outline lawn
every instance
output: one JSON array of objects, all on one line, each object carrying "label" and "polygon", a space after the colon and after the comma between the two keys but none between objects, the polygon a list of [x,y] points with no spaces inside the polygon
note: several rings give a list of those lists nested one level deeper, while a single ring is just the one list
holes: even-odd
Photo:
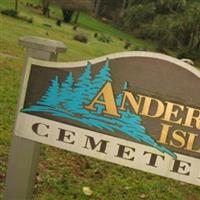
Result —
[{"label": "lawn", "polygon": [[[174,199],[179,200],[200,200],[200,188],[192,185],[146,173],[79,155],[44,145],[42,145],[40,160],[38,168],[38,174],[35,187],[33,199],[38,200],[75,200],[137,200],[141,199],[156,200],[170,200]],[[5,16],[0,14],[0,112],[0,200],[5,186],[5,177],[6,173],[9,149],[15,116],[15,112],[24,57],[24,49],[18,45],[18,38],[25,35],[30,35],[39,36],[62,41],[66,44],[68,51],[59,56],[59,61],[72,61],[85,59],[89,59],[110,53],[124,51],[124,42],[119,39],[120,37],[124,40],[128,39],[135,45],[139,47],[147,47],[153,51],[157,46],[155,43],[139,40],[128,34],[120,31],[107,24],[105,24],[84,14],[81,14],[78,31],[88,36],[89,42],[85,44],[72,40],[75,33],[71,24],[64,24],[60,27],[56,26],[55,20],[44,17],[20,4],[19,7],[21,14],[33,17],[33,24],[28,23],[21,20]],[[100,42],[93,37],[95,32],[100,32],[109,34],[112,38],[113,42],[108,44]],[[0,0],[0,10],[12,7],[14,1],[10,0]],[[83,191],[84,186],[90,187],[93,192],[91,197],[86,196]],[[53,15],[60,18],[59,9],[54,6],[55,10]],[[50,28],[43,24],[47,24],[52,27]]]}]

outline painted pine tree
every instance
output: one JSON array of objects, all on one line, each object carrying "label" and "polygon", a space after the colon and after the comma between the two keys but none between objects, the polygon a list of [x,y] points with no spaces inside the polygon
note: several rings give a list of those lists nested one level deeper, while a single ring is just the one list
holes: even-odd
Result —
[{"label": "painted pine tree", "polygon": [[[141,125],[141,118],[135,114],[131,113],[130,110],[130,106],[128,102],[126,104],[126,110],[124,111],[119,111],[120,115],[121,116],[119,120],[124,124],[121,128],[122,131],[126,133],[128,133],[128,135],[136,139],[139,139],[140,134],[146,134],[144,129]],[[120,107],[122,103],[123,95],[121,92],[117,97],[116,103],[118,107]],[[128,90],[128,82],[125,82],[122,88],[122,91],[127,90]],[[137,134],[139,135],[137,138]]]},{"label": "painted pine tree", "polygon": [[58,76],[55,77],[55,78],[51,80],[51,84],[48,89],[45,95],[43,96],[42,97],[37,103],[38,104],[47,106],[51,107],[55,107],[58,106],[59,102],[59,85],[60,87],[58,80]]},{"label": "painted pine tree", "polygon": [[[103,66],[92,81],[92,87],[90,95],[90,99],[93,99],[97,94],[106,82],[109,81],[110,81],[111,83],[112,79],[110,71],[111,71],[109,64],[109,60],[107,58],[107,60]],[[102,105],[97,105],[95,106],[97,109],[96,113],[101,114],[104,108],[104,106]],[[102,96],[100,100],[104,101],[103,100],[103,98]]]},{"label": "painted pine tree", "polygon": [[[130,125],[133,121],[139,124],[141,123],[140,117],[137,117],[137,115],[132,113],[131,111],[130,113],[130,105],[127,101],[125,105],[126,109],[125,111],[120,111],[121,119],[121,121],[128,122],[127,120],[131,121],[130,122]],[[120,107],[122,103],[123,94],[121,92],[117,97],[116,103],[118,107]],[[122,91],[128,90],[128,82],[126,82],[128,81],[124,82],[124,84],[122,88]],[[135,120],[137,119],[138,121]]]},{"label": "painted pine tree", "polygon": [[68,108],[68,104],[69,104],[73,101],[72,97],[73,93],[72,93],[73,91],[72,86],[73,88],[74,80],[73,75],[70,71],[69,73],[66,77],[64,81],[61,85],[60,93],[59,98],[61,108],[65,108],[66,109]]},{"label": "painted pine tree", "polygon": [[[117,96],[116,103],[118,107],[120,107],[122,103],[123,94],[121,93]],[[128,90],[128,82],[126,82],[128,81],[124,82],[124,84],[122,88],[122,91],[127,90]],[[127,104],[127,106],[128,106],[128,105]]]},{"label": "painted pine tree", "polygon": [[75,84],[72,96],[72,101],[68,106],[68,107],[72,112],[77,113],[83,113],[84,111],[83,106],[84,104],[88,104],[90,101],[91,83],[91,63],[88,62],[83,73],[79,78],[77,82]]},{"label": "painted pine tree", "polygon": [[[121,122],[122,122],[120,129],[121,132],[126,134],[135,139],[138,141],[143,142],[155,148],[164,153],[164,152],[174,157],[176,157],[176,155],[172,152],[163,146],[162,146],[155,141],[153,137],[152,137],[147,133],[145,129],[142,125],[142,120],[140,116],[131,112],[129,103],[126,103],[126,110],[124,111],[119,111],[119,112],[121,116],[119,120]],[[117,97],[117,106],[121,106],[122,102],[123,94],[119,94]],[[128,82],[125,82],[123,87],[123,91],[126,90],[128,90]]]}]

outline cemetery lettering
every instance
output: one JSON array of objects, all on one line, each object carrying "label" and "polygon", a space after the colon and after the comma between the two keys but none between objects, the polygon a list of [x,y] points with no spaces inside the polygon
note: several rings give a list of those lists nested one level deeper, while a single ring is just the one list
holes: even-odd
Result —
[{"label": "cemetery lettering", "polygon": [[[109,154],[109,151],[107,151],[109,145],[111,145],[112,141],[113,140],[96,139],[89,134],[88,135],[87,130],[84,135],[84,139],[80,141],[78,136],[80,135],[76,132],[70,130],[66,130],[62,128],[56,127],[51,127],[51,125],[39,123],[34,123],[31,128],[33,132],[33,134],[36,134],[37,136],[47,138],[51,136],[49,135],[56,135],[56,140],[60,142],[64,143],[67,145],[80,145],[79,148],[83,148],[88,150],[91,151],[96,151],[100,153],[107,154]],[[113,156],[133,162],[134,162],[135,158],[135,152],[138,150],[133,146],[127,146],[121,143],[117,144]],[[142,149],[141,154],[142,156],[146,157],[146,159],[142,165],[146,165],[155,168],[161,168],[163,165],[162,160],[164,163],[165,157],[164,155],[163,155],[150,152],[143,150]],[[184,161],[177,159],[173,159],[173,163],[171,167],[170,171],[177,174],[185,176],[189,176],[191,172],[193,169],[192,163],[188,162],[189,161]],[[159,160],[160,162],[157,161]]]}]

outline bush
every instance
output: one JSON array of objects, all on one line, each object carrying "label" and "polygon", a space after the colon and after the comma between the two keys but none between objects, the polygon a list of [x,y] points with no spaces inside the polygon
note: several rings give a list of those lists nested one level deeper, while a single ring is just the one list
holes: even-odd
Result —
[{"label": "bush", "polygon": [[131,42],[127,41],[125,41],[124,48],[125,49],[129,49],[131,46],[132,45]]},{"label": "bush", "polygon": [[30,16],[27,20],[28,23],[33,23],[33,18],[31,17]]},{"label": "bush", "polygon": [[139,51],[140,47],[136,45],[133,46],[129,49],[132,51]]},{"label": "bush", "polygon": [[112,38],[108,35],[102,34],[98,36],[97,34],[97,39],[102,42],[107,43],[108,43],[112,42]]},{"label": "bush", "polygon": [[80,34],[76,34],[74,37],[74,40],[76,40],[83,43],[87,43],[88,41],[88,37],[86,35],[82,34],[78,33]]},{"label": "bush", "polygon": [[33,23],[33,18],[31,17],[20,15],[16,10],[10,9],[5,9],[7,10],[3,10],[0,12],[4,15],[10,16],[15,18],[20,19],[29,23]]},{"label": "bush", "polygon": [[16,10],[10,9],[5,9],[7,10],[3,10],[0,12],[4,15],[10,16],[13,17],[17,17],[18,16],[18,12]]},{"label": "bush", "polygon": [[152,22],[156,14],[156,12],[155,14],[156,9],[155,5],[152,3],[135,3],[137,4],[128,7],[124,14],[124,20],[123,18],[124,24],[124,25],[132,30],[133,30],[140,27],[141,25],[145,23],[149,23]]},{"label": "bush", "polygon": [[57,27],[58,26],[61,26],[62,22],[62,20],[58,19],[56,22]]},{"label": "bush", "polygon": [[195,60],[200,58],[200,50],[196,51],[197,50],[193,50],[185,49],[187,50],[182,50],[177,56],[177,58],[181,59],[182,58],[189,58],[187,59]]}]

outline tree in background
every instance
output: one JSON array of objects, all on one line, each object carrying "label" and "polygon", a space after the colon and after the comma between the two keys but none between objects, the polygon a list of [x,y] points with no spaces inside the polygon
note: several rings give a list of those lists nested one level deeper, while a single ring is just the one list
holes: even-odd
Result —
[{"label": "tree in background", "polygon": [[67,23],[71,22],[73,14],[76,12],[75,23],[77,23],[80,11],[86,11],[91,10],[92,6],[92,4],[93,0],[47,0],[52,3],[60,6],[62,10],[63,16],[63,21]]},{"label": "tree in background", "polygon": [[187,0],[157,0],[155,4],[156,6],[156,10],[157,8],[156,12],[159,14],[163,14],[161,15],[165,14],[176,13],[180,13],[184,11],[185,11],[187,4]]},{"label": "tree in background", "polygon": [[129,0],[97,0],[93,0],[93,10],[94,16],[98,17],[96,16],[106,17],[107,19],[114,20],[118,21],[120,16],[123,14],[125,8],[127,7],[128,3]]},{"label": "tree in background", "polygon": [[97,17],[99,15],[100,9],[101,4],[102,0],[94,0],[93,3],[93,12],[95,17]]},{"label": "tree in background", "polygon": [[15,11],[18,12],[18,0],[15,0]]},{"label": "tree in background", "polygon": [[67,9],[63,7],[60,9],[62,9],[63,19],[63,21],[67,23],[71,22],[74,11],[75,10],[69,9]]},{"label": "tree in background", "polygon": [[42,0],[42,9],[43,15],[44,15],[48,17],[50,17],[50,11],[49,7],[50,3],[49,0]]},{"label": "tree in background", "polygon": [[127,9],[125,12],[124,21],[126,26],[132,29],[135,29],[140,27],[142,23],[147,23],[151,22],[154,18],[156,13],[156,8],[154,4],[150,2],[151,3],[140,4],[136,5],[132,3]]},{"label": "tree in background", "polygon": [[187,57],[193,59],[199,58],[200,56],[200,3],[195,1],[189,0],[129,0],[128,6],[125,10],[125,13],[123,19],[125,26],[136,34],[143,39],[150,39],[155,40],[159,42],[160,47],[165,47],[173,49],[179,50],[180,54],[180,57]]}]

